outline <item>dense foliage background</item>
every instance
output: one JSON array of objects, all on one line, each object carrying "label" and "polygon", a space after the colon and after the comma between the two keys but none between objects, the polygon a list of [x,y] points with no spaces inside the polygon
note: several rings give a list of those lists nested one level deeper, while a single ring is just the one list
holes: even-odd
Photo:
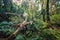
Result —
[{"label": "dense foliage background", "polygon": [[11,40],[60,40],[60,0],[0,0],[0,40],[3,40],[1,39],[6,38],[14,32],[15,32],[18,27],[16,25],[23,22],[24,20],[28,22],[31,21],[32,21],[32,23],[27,25],[26,24],[26,28],[25,26],[22,30],[21,29],[17,35],[14,35],[14,38],[11,38]]}]

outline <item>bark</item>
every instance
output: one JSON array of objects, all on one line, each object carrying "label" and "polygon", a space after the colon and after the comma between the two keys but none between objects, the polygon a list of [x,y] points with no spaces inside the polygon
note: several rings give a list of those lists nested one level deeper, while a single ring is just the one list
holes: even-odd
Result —
[{"label": "bark", "polygon": [[49,0],[47,0],[46,10],[47,14],[47,22],[50,21],[49,9]]},{"label": "bark", "polygon": [[43,18],[44,23],[45,21],[45,10],[43,8],[43,2],[42,5],[42,13],[41,11]]}]

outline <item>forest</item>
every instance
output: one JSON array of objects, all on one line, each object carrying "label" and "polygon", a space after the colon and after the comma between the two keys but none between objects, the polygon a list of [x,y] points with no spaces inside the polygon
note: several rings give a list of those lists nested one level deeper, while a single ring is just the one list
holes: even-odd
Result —
[{"label": "forest", "polygon": [[60,0],[0,0],[0,40],[60,40]]}]

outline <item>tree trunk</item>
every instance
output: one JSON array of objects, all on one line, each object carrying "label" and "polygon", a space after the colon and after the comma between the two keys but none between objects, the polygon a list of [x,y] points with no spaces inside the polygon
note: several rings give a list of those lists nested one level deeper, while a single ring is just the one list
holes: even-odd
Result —
[{"label": "tree trunk", "polygon": [[43,18],[44,23],[45,21],[45,11],[43,7],[44,1],[42,0],[42,7],[41,5],[42,9],[41,10],[43,11],[41,11]]},{"label": "tree trunk", "polygon": [[51,21],[50,20],[49,9],[49,0],[47,0],[46,10],[47,14],[47,22]]}]

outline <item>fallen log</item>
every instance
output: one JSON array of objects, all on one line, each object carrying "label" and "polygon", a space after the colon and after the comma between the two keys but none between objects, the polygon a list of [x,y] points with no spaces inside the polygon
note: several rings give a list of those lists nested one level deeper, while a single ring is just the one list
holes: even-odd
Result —
[{"label": "fallen log", "polygon": [[2,40],[11,40],[11,38],[12,38],[16,35],[17,35],[18,32],[23,29],[24,26],[28,24],[32,23],[32,21],[28,22],[24,21],[23,22],[19,24],[19,26],[15,32],[14,32],[8,37]]}]

